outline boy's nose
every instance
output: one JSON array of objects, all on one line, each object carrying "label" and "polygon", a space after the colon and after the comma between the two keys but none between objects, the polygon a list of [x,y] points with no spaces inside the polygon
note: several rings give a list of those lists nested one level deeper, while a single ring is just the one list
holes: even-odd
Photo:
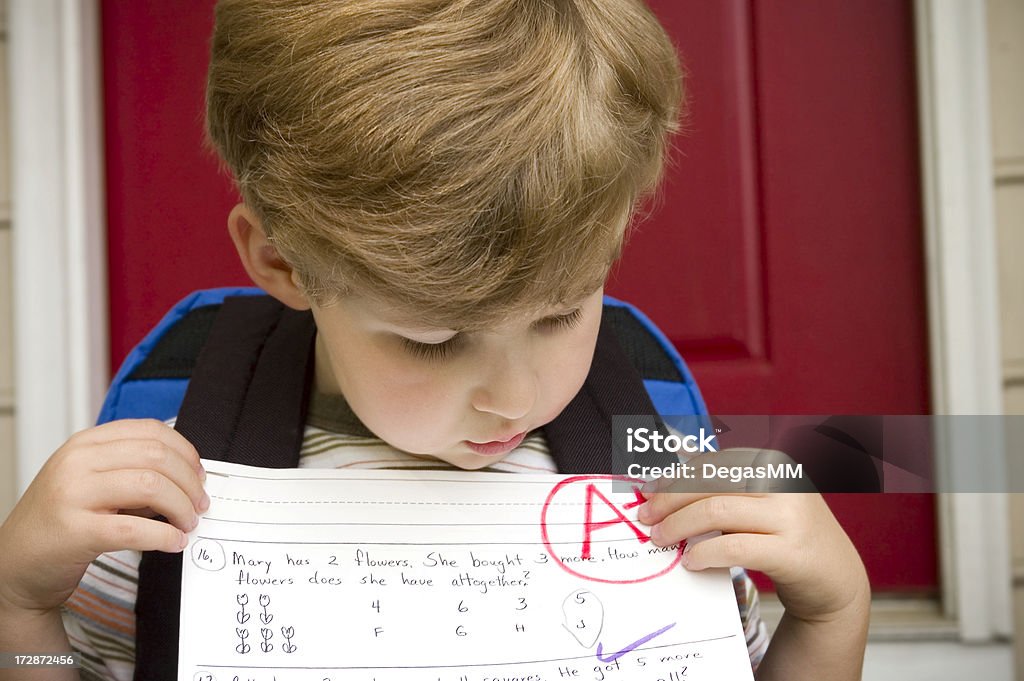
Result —
[{"label": "boy's nose", "polygon": [[516,367],[511,363],[506,363],[505,367],[493,367],[486,382],[477,388],[472,400],[473,407],[479,411],[495,414],[509,420],[521,419],[531,412],[536,402],[538,390],[536,378],[531,370],[521,365]]}]

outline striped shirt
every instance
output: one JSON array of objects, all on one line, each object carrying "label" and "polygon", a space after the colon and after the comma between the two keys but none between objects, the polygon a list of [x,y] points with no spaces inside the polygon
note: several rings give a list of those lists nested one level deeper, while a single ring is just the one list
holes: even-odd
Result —
[{"label": "striped shirt", "polygon": [[[140,552],[120,551],[101,555],[89,566],[79,586],[63,608],[63,620],[72,648],[82,656],[80,674],[83,681],[102,680],[131,681],[134,671],[135,649],[135,624],[134,607],[137,593]],[[312,399],[299,460],[299,468],[418,470],[454,470],[453,466],[439,460],[417,457],[394,449],[368,431],[355,417],[340,396],[317,395]],[[757,590],[743,569],[733,568],[731,575],[752,668],[756,669],[767,647],[769,639],[766,628],[760,617]],[[501,460],[482,470],[489,472],[528,473],[556,473],[557,469],[542,433],[536,430],[524,439],[520,446]]]}]

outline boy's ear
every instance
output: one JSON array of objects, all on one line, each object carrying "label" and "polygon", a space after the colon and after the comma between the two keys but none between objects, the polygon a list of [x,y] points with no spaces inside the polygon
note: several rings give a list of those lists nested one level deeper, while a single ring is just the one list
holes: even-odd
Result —
[{"label": "boy's ear", "polygon": [[305,295],[298,285],[296,273],[280,256],[274,246],[269,242],[258,218],[245,204],[240,203],[233,208],[228,217],[228,230],[243,265],[253,282],[272,296],[287,306],[297,310],[310,309],[310,304]]}]

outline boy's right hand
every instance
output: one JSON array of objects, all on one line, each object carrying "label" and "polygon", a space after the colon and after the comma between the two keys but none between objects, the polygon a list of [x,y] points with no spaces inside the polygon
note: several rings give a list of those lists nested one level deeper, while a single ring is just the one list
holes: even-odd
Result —
[{"label": "boy's right hand", "polygon": [[[50,457],[0,528],[0,612],[51,611],[68,599],[79,583],[88,565],[101,553],[126,549],[177,552],[185,548],[186,534],[198,523],[198,515],[206,510],[210,502],[202,486],[205,475],[195,448],[179,433],[159,420],[119,420],[76,433]],[[166,516],[168,523],[153,519],[158,515]]]}]

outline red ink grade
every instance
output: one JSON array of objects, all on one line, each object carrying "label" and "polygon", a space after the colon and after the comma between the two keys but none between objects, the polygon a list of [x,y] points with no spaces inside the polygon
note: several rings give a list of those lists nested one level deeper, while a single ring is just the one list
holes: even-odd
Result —
[{"label": "red ink grade", "polygon": [[[633,490],[637,500],[617,506],[602,493],[595,482],[614,480],[633,482],[630,478],[605,475],[582,475],[568,478],[554,486],[544,502],[540,520],[542,540],[547,551],[559,566],[570,574],[591,581],[614,584],[629,584],[647,581],[669,573],[680,564],[683,549],[681,545],[674,550],[657,547],[650,543],[650,536],[621,512],[636,507],[641,497],[637,486]],[[635,564],[631,557],[637,557],[642,553],[671,556],[671,563],[651,574],[638,576],[632,568]]]},{"label": "red ink grade", "polygon": [[[642,532],[638,527],[622,514],[593,483],[588,483],[586,490],[584,531],[583,546],[580,558],[587,559],[591,558],[591,550],[592,534],[594,530],[612,526],[621,523],[626,523],[636,536],[638,541],[642,544],[650,541],[650,537]],[[593,499],[595,495],[609,508],[616,517],[616,519],[598,522],[593,521]],[[624,506],[628,508],[628,504]]]}]

